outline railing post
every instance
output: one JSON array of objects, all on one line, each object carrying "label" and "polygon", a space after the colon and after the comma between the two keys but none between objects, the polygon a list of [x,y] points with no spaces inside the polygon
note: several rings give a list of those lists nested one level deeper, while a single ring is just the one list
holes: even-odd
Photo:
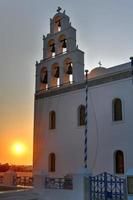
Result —
[{"label": "railing post", "polygon": [[36,174],[35,173],[33,178],[34,178],[33,184],[35,188],[42,189],[40,188],[45,189],[45,177],[46,177],[45,173],[41,171],[40,173]]},{"label": "railing post", "polygon": [[92,178],[93,177],[89,176],[89,200],[92,200]]},{"label": "railing post", "polygon": [[133,200],[133,169],[129,169],[126,174],[126,179],[127,185],[126,183],[127,193],[127,199],[129,200]]},{"label": "railing post", "polygon": [[88,169],[82,168],[77,172],[77,173],[73,175],[73,188],[74,196],[76,200],[88,200],[89,198],[89,186],[88,182],[90,173],[86,170]]},{"label": "railing post", "polygon": [[107,192],[107,173],[105,171],[104,176],[104,184],[105,192],[104,190],[105,194],[105,200],[107,200],[108,197]]},{"label": "railing post", "polygon": [[126,177],[123,181],[123,199],[127,200],[128,199],[127,190],[127,180]]},{"label": "railing post", "polygon": [[15,172],[11,170],[10,170],[6,172],[5,171],[3,178],[3,184],[6,186],[16,186],[16,180],[17,176],[16,172]]}]

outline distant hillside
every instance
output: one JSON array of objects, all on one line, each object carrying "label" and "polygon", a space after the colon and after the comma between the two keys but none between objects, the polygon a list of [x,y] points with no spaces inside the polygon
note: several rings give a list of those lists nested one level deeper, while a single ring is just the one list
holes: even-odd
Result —
[{"label": "distant hillside", "polygon": [[30,165],[9,165],[8,163],[2,164],[0,162],[0,172],[5,172],[9,170],[10,169],[14,170],[12,171],[21,172],[32,172],[32,166]]}]

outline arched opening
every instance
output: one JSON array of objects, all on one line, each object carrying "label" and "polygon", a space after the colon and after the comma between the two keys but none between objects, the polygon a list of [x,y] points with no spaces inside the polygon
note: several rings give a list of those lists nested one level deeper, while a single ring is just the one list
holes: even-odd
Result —
[{"label": "arched opening", "polygon": [[81,126],[85,125],[85,106],[84,105],[80,105],[78,108],[78,125]]},{"label": "arched opening", "polygon": [[40,72],[40,90],[43,89],[48,89],[48,77],[47,68],[45,67],[43,67]]},{"label": "arched opening", "polygon": [[60,85],[60,71],[59,64],[58,63],[54,63],[52,66],[51,73],[51,87],[59,87]]},{"label": "arched opening", "polygon": [[60,16],[56,16],[54,19],[54,33],[61,31],[62,26],[61,25],[61,17]]},{"label": "arched opening", "polygon": [[121,150],[117,150],[115,153],[115,173],[118,174],[124,174],[124,155],[122,151]]},{"label": "arched opening", "polygon": [[51,129],[55,129],[56,127],[56,115],[55,111],[51,111],[49,114],[49,128]]},{"label": "arched opening", "polygon": [[64,81],[62,82],[72,84],[73,82],[73,64],[71,59],[70,58],[66,58],[68,59],[65,59],[64,64]]},{"label": "arched opening", "polygon": [[121,99],[117,98],[113,100],[113,121],[121,121],[122,119],[122,103]]},{"label": "arched opening", "polygon": [[59,53],[66,53],[67,51],[67,40],[65,36],[66,35],[61,35],[59,38]]},{"label": "arched opening", "polygon": [[49,155],[48,162],[48,171],[51,172],[55,172],[55,171],[56,157],[54,153],[50,153]]},{"label": "arched opening", "polygon": [[53,57],[54,59],[55,55],[55,43],[53,39],[52,39],[48,41],[48,50],[47,55],[48,53],[48,58]]}]

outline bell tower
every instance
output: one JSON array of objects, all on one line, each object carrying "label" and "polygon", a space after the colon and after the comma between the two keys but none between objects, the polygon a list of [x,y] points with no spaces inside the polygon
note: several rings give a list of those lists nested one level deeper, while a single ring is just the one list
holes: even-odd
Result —
[{"label": "bell tower", "polygon": [[50,33],[47,34],[47,36],[43,36],[43,58],[40,62],[36,62],[36,92],[47,90],[57,87],[61,87],[65,85],[82,82],[84,79],[84,52],[79,49],[76,43],[76,29],[71,26],[70,19],[65,13],[65,11],[61,12],[62,8],[58,7],[57,12],[54,17],[50,20]]}]

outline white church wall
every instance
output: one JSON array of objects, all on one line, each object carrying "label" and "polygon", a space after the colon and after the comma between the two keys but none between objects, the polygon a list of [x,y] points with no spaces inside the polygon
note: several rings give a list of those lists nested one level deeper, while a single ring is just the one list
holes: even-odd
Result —
[{"label": "white church wall", "polygon": [[[131,168],[133,164],[132,157],[132,126],[133,110],[132,103],[133,97],[131,80],[127,79],[124,80],[116,81],[109,83],[100,85],[95,87],[89,88],[88,95],[88,166],[93,173],[99,173],[105,171],[109,172],[114,173],[114,152],[117,150],[121,150],[124,152],[125,160],[125,170],[129,167]],[[73,92],[69,92],[55,96],[44,98],[38,100],[38,111],[37,128],[38,132],[39,144],[38,161],[36,164],[35,170],[43,170],[48,173],[48,157],[49,153],[54,152],[56,156],[56,172],[51,174],[56,176],[58,175],[62,176],[66,174],[70,174],[76,171],[83,166],[83,162],[84,156],[83,152],[84,150],[84,127],[79,127],[77,123],[77,110],[78,106],[85,103],[85,90],[81,89]],[[123,105],[123,113],[124,119],[119,122],[112,122],[112,100],[117,97],[121,98]],[[53,109],[56,113],[56,130],[49,130],[49,112]]]},{"label": "white church wall", "polygon": [[[95,124],[97,127],[97,143],[96,148],[97,148],[95,163],[93,166],[93,172],[96,173],[107,171],[113,173],[114,173],[114,157],[113,155],[116,150],[121,150],[124,152],[125,160],[125,169],[132,166],[129,166],[129,160],[131,165],[133,165],[132,158],[131,160],[132,144],[131,140],[132,134],[132,127],[133,109],[131,100],[132,101],[133,100],[132,87],[131,80],[127,79],[125,80],[112,82],[112,83],[105,84],[95,88],[91,89],[91,96],[94,107],[95,111],[96,114],[95,119],[97,119],[97,124]],[[122,121],[116,122],[112,121],[112,100],[115,98],[119,98],[122,100],[123,108],[123,115],[124,119]],[[128,153],[128,157],[127,159],[127,155]],[[89,156],[89,151],[88,154]]]},{"label": "white church wall", "polygon": [[[44,162],[44,168],[47,172],[48,164],[48,154],[53,151],[56,155],[57,159],[56,165],[57,171],[56,173],[58,174],[71,173],[75,170],[76,167],[80,166],[80,161],[82,158],[82,144],[81,140],[83,140],[83,137],[84,127],[82,128],[77,126],[77,110],[78,106],[84,102],[84,92],[81,93],[80,98],[76,91],[68,94],[63,94],[59,96],[47,98],[43,100],[42,99],[43,104],[40,104],[40,110],[43,111],[38,120],[40,121],[44,120],[45,122],[41,124],[42,134],[44,138],[46,149],[44,149],[44,159],[42,159],[42,162]],[[49,112],[53,109],[56,113],[56,129],[54,130],[49,130]],[[75,156],[75,151],[79,153]],[[75,105],[75,101],[76,99],[76,103]],[[75,162],[72,161],[75,160]]]}]

